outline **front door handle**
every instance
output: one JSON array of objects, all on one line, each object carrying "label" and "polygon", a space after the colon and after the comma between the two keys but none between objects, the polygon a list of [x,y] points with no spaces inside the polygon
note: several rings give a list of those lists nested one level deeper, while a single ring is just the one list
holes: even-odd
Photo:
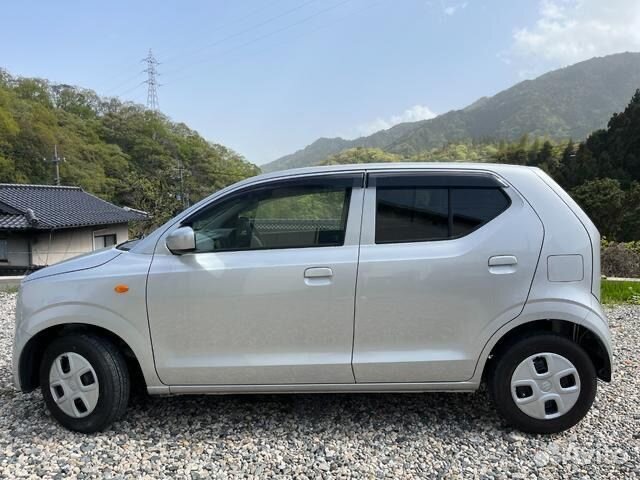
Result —
[{"label": "front door handle", "polygon": [[333,276],[333,272],[331,268],[327,267],[309,267],[304,272],[304,278],[327,278]]}]

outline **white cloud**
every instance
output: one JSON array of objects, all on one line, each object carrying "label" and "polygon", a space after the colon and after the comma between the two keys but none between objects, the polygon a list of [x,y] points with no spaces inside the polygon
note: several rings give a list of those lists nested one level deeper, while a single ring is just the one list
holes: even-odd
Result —
[{"label": "white cloud", "polygon": [[466,8],[468,4],[467,2],[461,2],[463,3],[455,4],[442,4],[443,13],[446,15],[451,16],[455,14],[458,11]]},{"label": "white cloud", "polygon": [[461,10],[466,9],[468,5],[468,1],[458,2],[451,0],[426,0],[424,4],[427,8],[436,10],[439,14],[439,20],[444,22],[445,17],[454,15]]},{"label": "white cloud", "polygon": [[412,122],[434,118],[436,115],[429,107],[422,105],[414,105],[398,115],[393,115],[390,117],[385,119],[379,117],[373,121],[359,126],[358,130],[361,135],[369,135],[378,131],[387,129],[397,124],[407,122]]},{"label": "white cloud", "polygon": [[640,51],[640,1],[636,0],[540,0],[539,17],[533,26],[515,30],[513,37],[514,41],[512,55],[535,61],[547,61],[559,67],[597,56],[601,56],[624,51]]}]

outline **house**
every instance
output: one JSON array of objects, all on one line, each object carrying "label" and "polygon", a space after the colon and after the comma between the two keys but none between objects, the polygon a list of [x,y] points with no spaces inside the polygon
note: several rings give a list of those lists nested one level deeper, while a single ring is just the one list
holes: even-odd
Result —
[{"label": "house", "polygon": [[20,274],[88,252],[120,243],[128,240],[128,228],[129,222],[148,219],[147,214],[138,210],[119,207],[84,191],[79,187],[39,185],[0,184],[0,274]]}]

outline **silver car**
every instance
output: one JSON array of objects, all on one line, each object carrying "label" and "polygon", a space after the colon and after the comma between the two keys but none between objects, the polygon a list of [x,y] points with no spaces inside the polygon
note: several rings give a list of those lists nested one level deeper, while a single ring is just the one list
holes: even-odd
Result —
[{"label": "silver car", "polygon": [[598,230],[573,200],[542,170],[508,165],[442,164],[372,164],[300,169],[258,176],[227,187],[181,213],[147,237],[48,267],[24,278],[18,297],[13,361],[16,385],[25,393],[39,387],[52,414],[64,427],[83,432],[99,431],[124,414],[132,386],[143,386],[150,395],[247,393],[475,391],[484,381],[497,409],[510,424],[526,432],[546,433],[562,431],[576,424],[587,413],[595,397],[598,378],[609,382],[612,370],[611,341],[606,319],[600,305],[600,240]]}]

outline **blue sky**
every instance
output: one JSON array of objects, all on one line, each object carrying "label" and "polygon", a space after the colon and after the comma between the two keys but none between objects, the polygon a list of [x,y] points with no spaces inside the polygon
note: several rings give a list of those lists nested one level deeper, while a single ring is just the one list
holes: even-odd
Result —
[{"label": "blue sky", "polygon": [[151,47],[161,63],[159,98],[162,113],[199,131],[207,139],[232,147],[252,162],[260,164],[296,150],[322,136],[353,138],[402,121],[421,119],[465,106],[482,96],[491,95],[519,81],[586,58],[626,50],[640,50],[640,2],[633,0],[500,0],[276,0],[159,2],[155,1],[62,2],[28,1],[5,3],[0,26],[0,66],[15,75],[44,77],[56,82],[75,84],[144,104],[146,97],[142,59]]}]

